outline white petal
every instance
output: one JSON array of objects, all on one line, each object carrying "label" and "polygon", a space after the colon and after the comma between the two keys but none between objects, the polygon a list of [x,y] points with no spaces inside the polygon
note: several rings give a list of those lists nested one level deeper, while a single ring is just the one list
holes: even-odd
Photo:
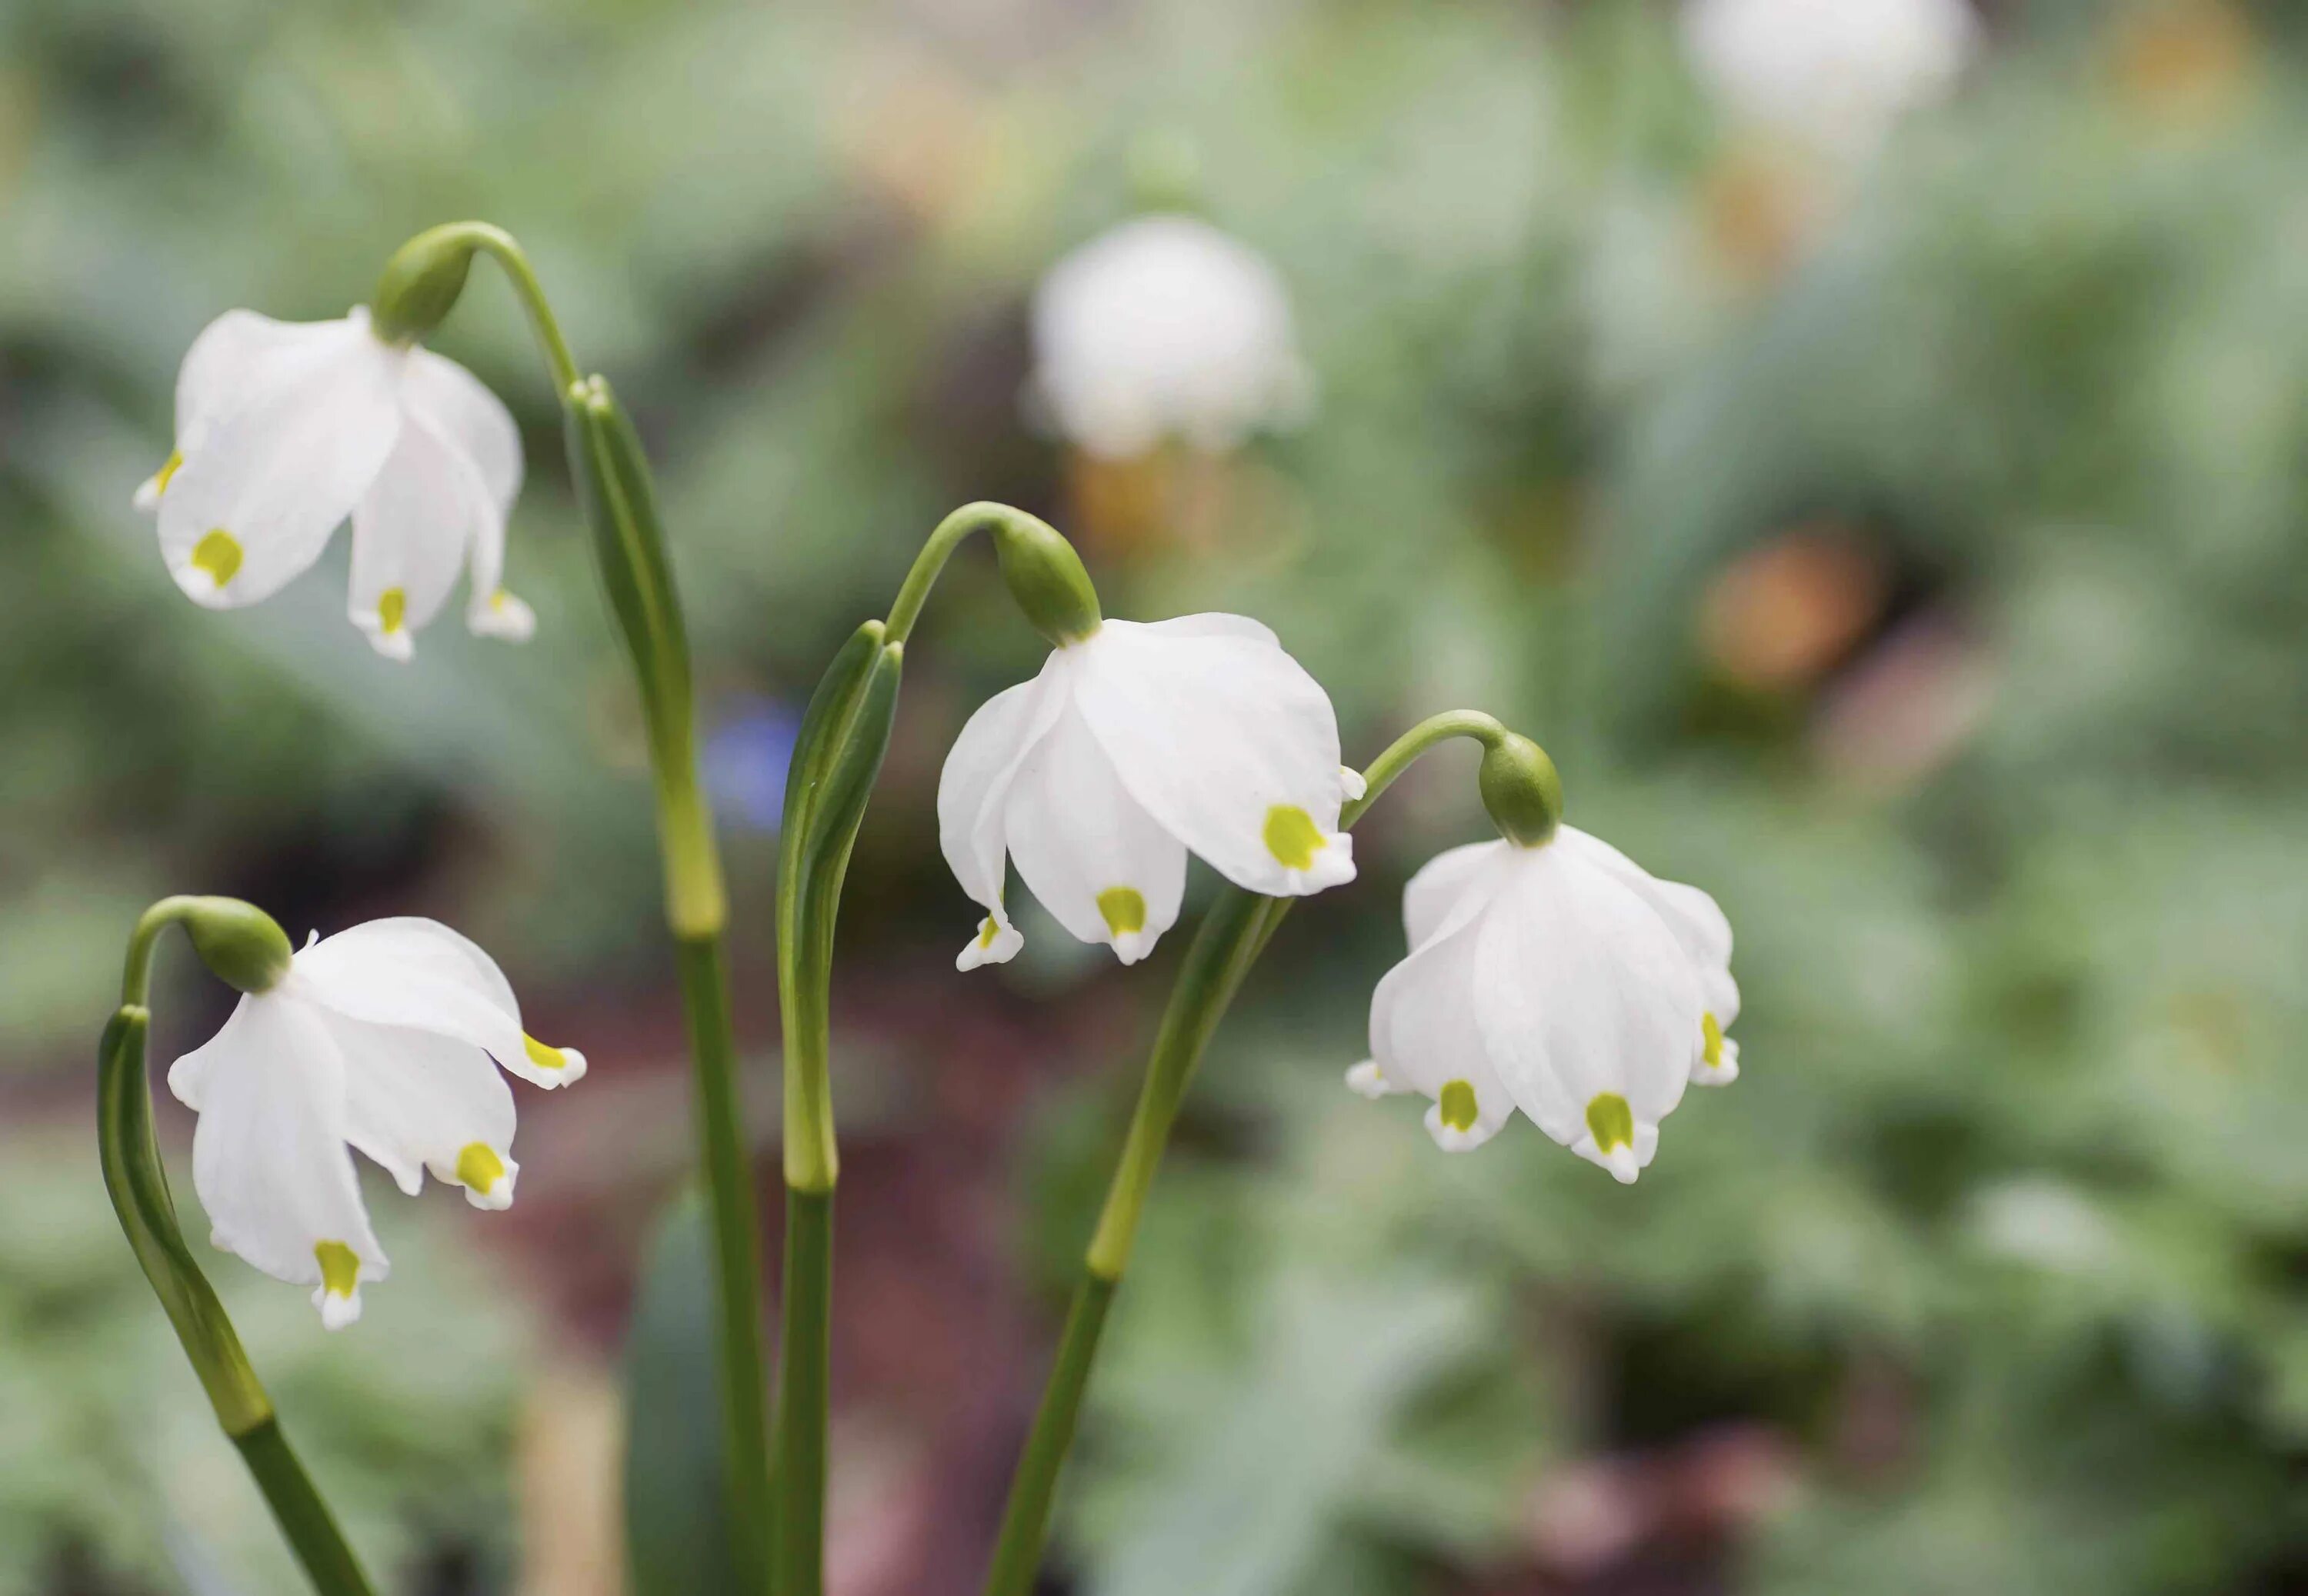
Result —
[{"label": "white petal", "polygon": [[1250,890],[1281,896],[1305,895],[1353,879],[1351,842],[1338,828],[1342,798],[1337,725],[1328,696],[1296,662],[1238,617],[1194,616],[1151,626],[1109,620],[1093,637],[1064,652],[1081,656],[1075,700],[1129,791],[1158,822],[1228,879]]},{"label": "white petal", "polygon": [[1444,1150],[1467,1151],[1491,1138],[1511,1116],[1517,1103],[1492,1065],[1485,1038],[1475,1018],[1476,955],[1481,937],[1479,903],[1449,930],[1414,951],[1382,978],[1373,996],[1369,1026],[1375,1075],[1393,1091],[1415,1091],[1435,1103],[1425,1120],[1430,1133]]},{"label": "white petal", "polygon": [[353,511],[353,552],[349,614],[382,654],[405,661],[413,650],[413,634],[436,616],[466,564],[468,552],[495,512],[477,469],[421,415],[410,414],[401,429],[397,445]]},{"label": "white petal", "polygon": [[289,981],[312,1000],[349,1017],[373,1024],[410,1026],[484,1048],[504,1068],[542,1086],[570,1085],[583,1076],[587,1062],[577,1050],[549,1048],[525,1034],[512,989],[489,955],[457,932],[430,919],[402,917],[369,922],[314,943],[295,955]]},{"label": "white petal", "polygon": [[[1551,846],[1515,850],[1503,883],[1479,918],[1474,1008],[1490,1058],[1526,1112],[1563,1146],[1593,1145],[1592,1117],[1606,1098],[1624,1100],[1639,1168],[1645,1136],[1679,1103],[1694,1060],[1702,1012],[1694,967],[1665,922],[1634,890],[1573,851]],[[1589,1154],[1621,1172],[1608,1146]]]},{"label": "white petal", "polygon": [[[385,1278],[389,1265],[369,1226],[345,1139],[347,1084],[344,1060],[315,1009],[279,991],[245,997],[218,1037],[171,1067],[170,1087],[200,1112],[194,1145],[194,1185],[211,1222],[213,1242],[280,1281],[320,1286],[314,1298],[330,1328],[338,1328],[359,1315],[358,1283]],[[323,1257],[333,1266],[324,1276]]]},{"label": "white petal", "polygon": [[524,465],[521,436],[512,415],[490,390],[461,365],[420,348],[410,354],[403,401],[407,410],[431,422],[444,439],[474,464],[500,517],[509,512],[522,483]]},{"label": "white petal", "polygon": [[397,391],[401,356],[370,336],[364,317],[295,328],[295,337],[275,340],[243,364],[237,380],[244,390],[208,425],[158,500],[162,552],[181,588],[208,607],[234,607],[267,597],[309,566],[375,478],[397,442],[401,421]]},{"label": "white petal", "polygon": [[1055,652],[1035,679],[996,694],[972,716],[955,742],[941,772],[937,805],[942,851],[960,886],[995,921],[997,936],[1015,937],[1002,905],[1007,869],[1003,819],[1009,786],[1019,766],[1066,707],[1070,666]]},{"label": "white petal", "polygon": [[1374,1060],[1365,1060],[1349,1068],[1343,1077],[1349,1090],[1367,1100],[1375,1101],[1390,1096],[1409,1094],[1410,1088],[1398,1085],[1385,1076]]},{"label": "white petal", "polygon": [[1632,888],[1667,924],[1699,971],[1706,1008],[1727,1028],[1739,1014],[1741,997],[1728,969],[1733,952],[1733,934],[1727,917],[1711,896],[1697,887],[1659,880],[1643,870],[1621,851],[1592,835],[1566,825],[1559,828],[1556,840]]},{"label": "white petal", "polygon": [[978,929],[956,956],[956,969],[965,973],[985,965],[1008,963],[1022,948],[1023,934],[995,914],[990,914],[982,919]]},{"label": "white petal", "polygon": [[347,1066],[347,1140],[388,1171],[407,1195],[417,1195],[427,1169],[442,1182],[463,1186],[473,1206],[500,1209],[511,1205],[519,1168],[509,1154],[517,1122],[512,1091],[488,1054],[471,1043],[403,1026],[375,1025],[323,1010]]},{"label": "white petal", "polygon": [[1414,950],[1431,940],[1443,926],[1470,891],[1494,888],[1503,878],[1515,845],[1502,839],[1452,847],[1427,862],[1405,886],[1403,910],[1408,944]]},{"label": "white petal", "polygon": [[484,487],[475,512],[469,550],[470,579],[466,623],[476,635],[523,642],[534,634],[535,616],[530,606],[504,588],[506,521],[521,485],[524,467],[521,437],[513,417],[494,393],[461,365],[420,348],[413,352],[403,402],[409,414],[428,420],[441,437],[471,466]]},{"label": "white petal", "polygon": [[1026,885],[1067,931],[1084,942],[1108,944],[1125,965],[1145,956],[1177,917],[1186,871],[1186,848],[1153,820],[1124,785],[1078,709],[1070,705],[1017,766],[1004,811],[1003,837]]},{"label": "white petal", "polygon": [[[294,350],[309,342],[315,325],[287,322],[237,308],[217,317],[197,336],[180,367],[176,392],[175,440],[178,450],[188,452],[198,447],[209,425],[260,391],[269,356]],[[319,327],[335,327],[341,323],[320,323]]]},{"label": "white petal", "polygon": [[1716,1062],[1709,1064],[1703,1055],[1692,1069],[1691,1084],[1706,1086],[1724,1086],[1736,1081],[1740,1075],[1738,1042],[1728,1037],[1722,1037],[1718,1047]]}]

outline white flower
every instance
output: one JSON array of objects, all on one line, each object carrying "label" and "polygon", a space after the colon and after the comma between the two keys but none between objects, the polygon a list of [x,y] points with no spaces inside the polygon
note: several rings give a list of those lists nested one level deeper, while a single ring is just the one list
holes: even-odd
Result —
[{"label": "white flower", "polygon": [[371,1230],[348,1146],[360,1150],[414,1196],[428,1169],[437,1180],[463,1187],[472,1206],[497,1210],[511,1205],[519,1167],[511,1156],[516,1108],[499,1067],[546,1088],[573,1083],[586,1072],[581,1052],[544,1045],[523,1033],[517,1000],[495,963],[471,941],[429,919],[400,918],[375,921],[306,945],[275,987],[245,996],[222,1029],[206,1044],[175,1061],[168,1079],[174,1094],[200,1115],[194,1143],[194,1184],[212,1226],[212,1243],[286,1283],[311,1284],[325,1326],[339,1329],[359,1317],[361,1282],[386,1278],[389,1265]]},{"label": "white flower", "polygon": [[335,528],[350,515],[354,534],[349,616],[382,654],[402,661],[412,656],[412,633],[439,612],[461,570],[470,571],[467,623],[477,633],[521,641],[535,627],[530,608],[502,588],[506,517],[521,483],[522,459],[518,429],[502,403],[465,368],[420,348],[389,345],[371,333],[367,310],[357,307],[340,321],[291,324],[237,309],[210,323],[187,353],[177,381],[175,452],[135,493],[138,507],[158,511],[161,550],[180,588],[211,609],[252,605],[273,594],[319,559]]},{"label": "white flower", "polygon": [[937,801],[943,850],[960,885],[988,914],[956,963],[963,970],[1011,958],[1023,943],[1002,904],[1008,857],[1045,907],[1079,940],[1109,945],[1125,965],[1144,957],[1177,916],[1190,850],[1243,888],[1270,895],[1306,895],[1354,878],[1350,839],[1338,828],[1342,799],[1358,781],[1339,767],[1339,736],[1328,695],[1259,622],[1214,613],[1149,624],[1107,620],[1089,638],[1055,648],[1038,677],[992,698],[966,724],[943,768]]},{"label": "white flower", "polygon": [[1382,980],[1372,1000],[1370,1059],[1348,1072],[1348,1085],[1368,1097],[1414,1092],[1433,1100],[1425,1126],[1445,1150],[1469,1150],[1494,1136],[1518,1107],[1553,1138],[1631,1183],[1654,1155],[1659,1123],[1678,1103],[1689,1081],[1724,1085],[1737,1076],[1737,1046],[1722,1034],[1738,1015],[1739,991],[1730,974],[1731,929],[1711,897],[1695,888],[1657,880],[1601,840],[1563,825],[1546,844],[1528,848],[1503,840],[1453,848],[1432,860],[1408,883],[1403,907],[1411,953]]},{"label": "white flower", "polygon": [[1288,296],[1279,275],[1256,250],[1207,224],[1184,216],[1157,215],[1127,222],[1074,250],[1050,270],[1036,294],[1032,319],[1037,366],[1030,391],[1063,436],[1093,455],[1115,459],[1136,458],[1174,435],[1209,453],[1233,450],[1255,430],[1293,424],[1307,408],[1313,384],[1296,348]]},{"label": "white flower", "polygon": [[1689,0],[1684,14],[1685,42],[1699,74],[1733,113],[1751,122],[1818,145],[1830,153],[1865,155],[1901,115],[1948,93],[1978,44],[1978,25],[1967,0]]}]

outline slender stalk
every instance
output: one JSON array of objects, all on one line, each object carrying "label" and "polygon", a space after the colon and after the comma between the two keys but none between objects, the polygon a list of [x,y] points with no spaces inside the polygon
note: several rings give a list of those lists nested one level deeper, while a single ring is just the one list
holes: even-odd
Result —
[{"label": "slender stalk", "polygon": [[[1235,995],[1296,900],[1260,897],[1229,886],[1212,905],[1191,945],[1150,1053],[1146,1075],[1089,1246],[1048,1381],[1012,1485],[985,1589],[986,1596],[1029,1596],[1039,1570],[1058,1479],[1073,1437],[1110,1303],[1125,1273],[1141,1219],[1181,1103],[1210,1041]],[[1445,739],[1468,737],[1491,749],[1507,736],[1506,727],[1487,714],[1460,710],[1429,717],[1398,739],[1364,772],[1365,794],[1342,807],[1341,826],[1351,827],[1418,757]]]},{"label": "slender stalk", "polygon": [[121,1007],[107,1027],[99,1053],[99,1150],[103,1176],[124,1232],[176,1332],[226,1434],[239,1449],[275,1519],[315,1591],[325,1596],[374,1596],[371,1586],[328,1507],[280,1431],[272,1408],[221,1305],[183,1239],[152,1131],[151,1096],[146,1070],[150,974],[155,942],[161,930],[181,920],[197,900],[165,898],[142,916],[129,945]]},{"label": "slender stalk", "polygon": [[692,1051],[700,1160],[705,1171],[717,1281],[736,1283],[739,1289],[718,1291],[717,1348],[724,1380],[723,1446],[729,1480],[733,1562],[752,1590],[765,1589],[769,1559],[770,1469],[766,1419],[758,1397],[767,1385],[759,1300],[751,1284],[757,1278],[759,1245],[745,1114],[736,1092],[737,1070],[722,950],[718,938],[676,938],[676,960]]},{"label": "slender stalk", "polygon": [[472,253],[487,253],[504,270],[526,312],[563,406],[571,468],[594,537],[597,566],[633,667],[648,731],[665,883],[665,915],[675,946],[695,1085],[698,1141],[714,1236],[718,1355],[724,1406],[724,1444],[736,1564],[749,1590],[766,1591],[771,1510],[758,1225],[722,951],[726,897],[710,811],[699,779],[689,648],[651,474],[638,436],[603,377],[583,377],[534,270],[512,236],[487,223],[461,221],[417,236],[389,262],[377,297],[379,314],[422,330],[452,305]]},{"label": "slender stalk", "polygon": [[1085,635],[1099,624],[1095,596],[1071,545],[1039,519],[999,503],[974,502],[948,514],[928,536],[903,581],[885,620],[865,622],[837,654],[814,692],[797,734],[785,802],[778,904],[779,996],[784,1031],[784,1171],[788,1188],[783,1319],[773,1466],[778,1513],[772,1559],[778,1596],[819,1596],[822,1584],[832,1209],[840,1167],[830,1069],[830,992],[833,937],[847,862],[890,737],[907,639],[938,576],[960,543],[977,531],[993,536],[1009,589],[1029,621],[1053,640]]}]

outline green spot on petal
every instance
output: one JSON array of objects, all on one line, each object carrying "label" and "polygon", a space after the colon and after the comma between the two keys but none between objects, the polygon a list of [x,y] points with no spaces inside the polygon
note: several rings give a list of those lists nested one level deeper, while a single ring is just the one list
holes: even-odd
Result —
[{"label": "green spot on petal", "polygon": [[315,1245],[314,1254],[322,1274],[323,1289],[330,1295],[349,1299],[357,1291],[360,1268],[358,1257],[345,1242],[335,1240],[323,1240]]},{"label": "green spot on petal", "polygon": [[557,1070],[565,1068],[567,1061],[561,1050],[547,1045],[530,1036],[524,1034],[525,1051],[531,1063],[541,1068]]},{"label": "green spot on petal", "polygon": [[184,464],[182,451],[172,451],[152,479],[155,495],[164,494],[172,477]]},{"label": "green spot on petal", "polygon": [[1618,1094],[1606,1093],[1595,1096],[1587,1106],[1585,1119],[1599,1150],[1606,1154],[1618,1146],[1632,1146],[1633,1139],[1633,1124],[1631,1109],[1625,1098]]},{"label": "green spot on petal", "polygon": [[196,543],[191,557],[191,565],[209,574],[219,588],[226,587],[241,568],[244,557],[243,545],[228,532],[219,527],[209,531]]},{"label": "green spot on petal", "polygon": [[1146,920],[1146,905],[1141,894],[1136,889],[1127,887],[1113,887],[1098,894],[1095,901],[1111,932],[1116,937],[1143,931]]},{"label": "green spot on petal", "polygon": [[1293,805],[1275,805],[1269,810],[1263,829],[1263,840],[1272,856],[1287,869],[1302,871],[1312,868],[1315,854],[1326,840],[1305,810]]},{"label": "green spot on petal", "polygon": [[1467,1132],[1475,1126],[1479,1112],[1477,1095],[1470,1083],[1460,1078],[1445,1083],[1439,1096],[1439,1112],[1442,1123],[1453,1131]]},{"label": "green spot on petal", "polygon": [[977,940],[977,946],[981,948],[991,948],[998,937],[1000,929],[998,922],[990,915],[983,920]]},{"label": "green spot on petal", "polygon": [[405,588],[396,587],[385,590],[379,597],[378,616],[382,631],[388,636],[399,633],[405,623],[407,598]]},{"label": "green spot on petal", "polygon": [[1713,1012],[1706,1012],[1702,1018],[1703,1061],[1709,1068],[1721,1068],[1724,1038],[1721,1027]]},{"label": "green spot on petal", "polygon": [[455,1167],[459,1181],[485,1196],[488,1196],[505,1172],[503,1160],[495,1151],[483,1143],[476,1142],[466,1146],[459,1154]]}]

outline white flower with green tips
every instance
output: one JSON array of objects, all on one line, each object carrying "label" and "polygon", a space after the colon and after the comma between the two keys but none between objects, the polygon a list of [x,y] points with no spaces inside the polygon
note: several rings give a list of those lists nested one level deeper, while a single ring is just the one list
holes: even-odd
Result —
[{"label": "white flower with green tips", "polygon": [[1057,922],[1083,942],[1108,944],[1125,965],[1143,957],[1177,918],[1190,851],[1246,889],[1275,896],[1307,895],[1353,879],[1351,841],[1339,828],[1341,802],[1360,784],[1339,766],[1339,736],[1329,696],[1259,622],[1215,613],[1148,624],[1107,620],[1089,636],[1055,648],[1038,677],[992,698],[966,725],[943,767],[937,802],[943,851],[961,888],[987,912],[956,962],[961,970],[1012,958],[1022,944],[1003,902],[1007,860]]},{"label": "white flower with green tips", "polygon": [[533,612],[503,588],[506,519],[522,480],[519,431],[503,404],[464,367],[416,346],[388,343],[374,335],[366,308],[334,322],[288,324],[241,309],[222,314],[197,337],[178,373],[175,451],[135,494],[138,507],[157,511],[162,553],[179,588],[209,608],[234,608],[264,600],[314,563],[342,521],[354,523],[349,616],[383,656],[405,661],[413,654],[413,635],[442,609],[461,572],[469,573],[468,627],[478,634],[522,641],[534,631]]},{"label": "white flower with green tips", "polygon": [[336,1330],[359,1317],[361,1283],[386,1278],[389,1264],[371,1229],[349,1148],[359,1150],[414,1196],[427,1171],[485,1210],[509,1206],[520,1168],[512,1156],[516,1106],[500,1068],[545,1088],[573,1084],[586,1072],[582,1053],[542,1043],[524,1033],[516,998],[495,961],[466,938],[428,919],[377,920],[308,944],[269,990],[248,992],[216,1036],[171,1066],[168,1086],[197,1115],[193,1178],[216,1245],[281,1281],[311,1285],[325,1326]]},{"label": "white flower with green tips", "polygon": [[1379,982],[1369,1017],[1372,1058],[1348,1072],[1348,1085],[1368,1097],[1413,1092],[1431,1100],[1425,1126],[1446,1151],[1469,1150],[1489,1140],[1519,1108],[1551,1137],[1629,1183],[1652,1161],[1661,1123],[1692,1081],[1723,1085],[1737,1076],[1737,1046],[1723,1034],[1738,1013],[1738,989],[1728,970],[1733,940],[1726,916],[1705,891],[1652,877],[1608,844],[1565,825],[1529,847],[1505,839],[1454,848],[1429,862],[1408,884],[1403,910],[1411,952]]}]

